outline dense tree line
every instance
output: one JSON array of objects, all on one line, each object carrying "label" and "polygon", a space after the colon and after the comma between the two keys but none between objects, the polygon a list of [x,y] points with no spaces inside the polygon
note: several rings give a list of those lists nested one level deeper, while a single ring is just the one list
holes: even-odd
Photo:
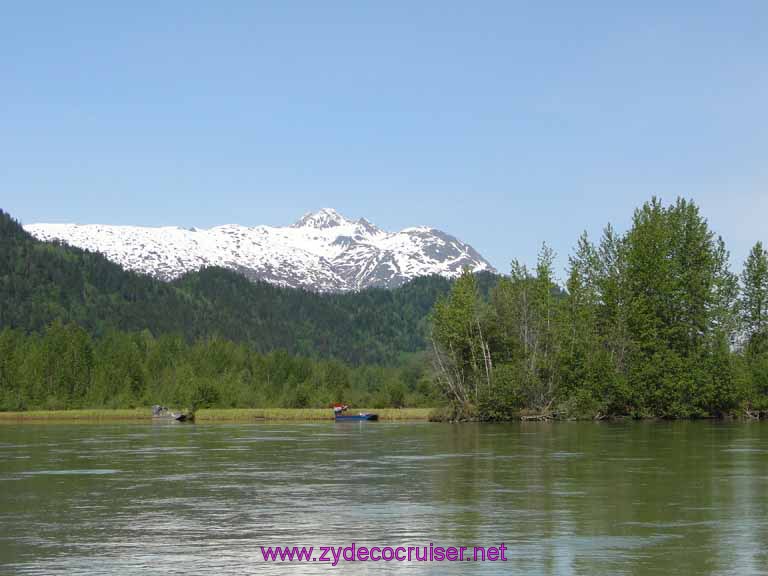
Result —
[{"label": "dense tree line", "polygon": [[755,414],[768,409],[768,255],[760,242],[752,249],[739,278],[729,270],[728,253],[721,238],[715,236],[694,203],[681,199],[666,207],[656,198],[636,210],[630,230],[621,236],[609,225],[596,245],[584,233],[570,258],[566,288],[562,291],[553,278],[553,252],[544,245],[534,271],[514,261],[510,275],[495,286],[487,299],[482,297],[473,276],[466,273],[435,306],[431,336],[435,369],[441,388],[457,414],[498,420],[521,415],[596,417],[623,415],[638,417],[701,417],[740,413]]},{"label": "dense tree line", "polygon": [[[40,333],[54,321],[79,324],[90,336],[100,337],[114,331],[139,332],[147,329],[152,335],[183,334],[188,343],[215,336],[246,344],[255,351],[266,353],[277,350],[317,358],[336,358],[351,364],[398,364],[402,355],[426,349],[427,316],[436,299],[450,290],[450,281],[440,277],[421,278],[394,290],[377,289],[347,294],[320,294],[250,281],[234,271],[212,268],[189,274],[172,283],[165,283],[147,276],[126,271],[99,254],[61,245],[37,241],[7,214],[0,211],[0,326]],[[488,292],[496,279],[492,274],[479,277],[482,291]]]},{"label": "dense tree line", "polygon": [[133,333],[112,331],[94,339],[78,324],[56,322],[42,331],[30,333],[8,328],[0,331],[0,410],[63,409],[103,407],[116,408],[161,404],[180,407],[326,407],[337,401],[357,406],[385,407],[432,406],[438,399],[425,359],[417,355],[405,357],[399,367],[369,366],[350,366],[335,359],[317,360],[290,355],[283,351],[260,354],[246,345],[215,337],[191,343],[179,336],[165,335],[155,338],[148,330]]}]

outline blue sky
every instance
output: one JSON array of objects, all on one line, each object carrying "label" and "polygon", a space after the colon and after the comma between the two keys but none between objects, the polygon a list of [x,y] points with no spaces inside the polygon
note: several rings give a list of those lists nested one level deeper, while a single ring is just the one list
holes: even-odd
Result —
[{"label": "blue sky", "polygon": [[561,268],[582,229],[596,236],[607,221],[624,230],[634,208],[655,194],[670,202],[677,194],[693,198],[726,241],[737,269],[754,240],[768,240],[768,2],[649,1],[639,2],[429,2],[251,2],[81,2],[5,2],[0,19],[0,206],[26,223],[45,221],[206,227],[225,223],[285,225],[305,212],[330,205],[350,217],[364,216],[388,230],[422,224],[439,227],[471,243],[503,272],[514,257],[532,263],[542,240],[559,252]]}]

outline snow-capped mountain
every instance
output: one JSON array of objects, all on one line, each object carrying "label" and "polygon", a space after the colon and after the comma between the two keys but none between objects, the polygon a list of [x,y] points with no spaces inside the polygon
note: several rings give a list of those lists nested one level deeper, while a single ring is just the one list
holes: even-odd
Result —
[{"label": "snow-capped mountain", "polygon": [[305,215],[290,227],[224,225],[208,229],[172,227],[149,227],[61,224],[31,224],[23,227],[36,238],[45,241],[59,240],[76,247],[98,252],[127,269],[149,274],[164,280],[172,280],[187,272],[207,266],[220,266],[239,271],[251,279],[259,279],[286,286],[322,291],[347,291],[375,287],[394,287],[420,276],[436,274],[455,278],[466,266],[473,271],[494,271],[493,267],[472,247],[441,231],[426,227],[409,228],[393,233],[383,231],[365,219],[349,220],[331,208]]}]

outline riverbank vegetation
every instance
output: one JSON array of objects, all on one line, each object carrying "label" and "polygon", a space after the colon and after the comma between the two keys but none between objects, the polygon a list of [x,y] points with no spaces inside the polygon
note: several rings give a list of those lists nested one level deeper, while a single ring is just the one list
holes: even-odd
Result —
[{"label": "riverbank vegetation", "polygon": [[635,212],[630,231],[621,235],[608,225],[597,244],[583,234],[570,258],[567,280],[563,289],[555,283],[552,251],[544,245],[534,270],[513,262],[510,276],[500,281],[487,299],[481,297],[472,274],[465,274],[453,287],[451,294],[437,303],[432,318],[432,342],[435,373],[445,396],[450,402],[453,417],[489,419],[567,417],[602,418],[616,416],[678,418],[721,416],[736,413],[756,416],[768,409],[768,257],[761,243],[755,245],[739,278],[729,270],[729,256],[722,239],[714,235],[694,203],[681,199],[667,207],[654,198]]}]

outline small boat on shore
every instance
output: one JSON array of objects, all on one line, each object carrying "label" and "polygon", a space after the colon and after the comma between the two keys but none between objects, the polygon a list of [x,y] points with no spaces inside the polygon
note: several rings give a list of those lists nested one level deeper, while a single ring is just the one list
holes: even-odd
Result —
[{"label": "small boat on shore", "polygon": [[152,416],[153,420],[170,420],[180,422],[194,421],[194,412],[179,412],[171,411],[166,407],[158,405],[152,405]]},{"label": "small boat on shore", "polygon": [[363,412],[356,414],[344,414],[349,407],[346,405],[336,404],[334,407],[334,411],[335,421],[339,422],[350,421],[378,421],[378,414],[374,413],[363,413]]}]

